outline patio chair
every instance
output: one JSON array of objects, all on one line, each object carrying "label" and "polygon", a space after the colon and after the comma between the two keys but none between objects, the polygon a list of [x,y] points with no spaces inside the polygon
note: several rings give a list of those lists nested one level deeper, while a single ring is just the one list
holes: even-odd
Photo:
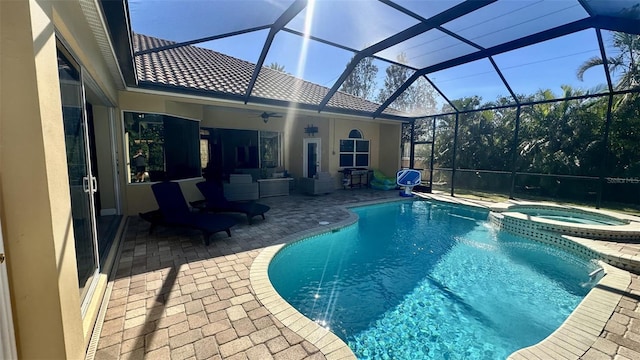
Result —
[{"label": "patio chair", "polygon": [[271,208],[268,206],[263,204],[252,202],[246,202],[228,201],[224,194],[224,190],[221,184],[213,181],[204,181],[195,184],[206,199],[197,201],[191,203],[192,206],[199,209],[204,212],[221,212],[242,213],[246,215],[248,223],[252,224],[252,218],[259,215],[265,220],[265,213]]},{"label": "patio chair", "polygon": [[155,183],[151,187],[157,202],[159,206],[159,210],[139,214],[144,219],[151,222],[150,234],[157,225],[184,227],[199,230],[203,233],[204,241],[205,245],[209,245],[211,235],[224,230],[230,238],[231,235],[230,228],[238,223],[235,218],[229,216],[190,211],[190,210],[178,183],[172,182]]},{"label": "patio chair", "polygon": [[332,175],[328,172],[319,172],[312,178],[300,178],[298,183],[301,192],[306,194],[313,195],[326,194],[334,192],[336,189],[336,181]]}]

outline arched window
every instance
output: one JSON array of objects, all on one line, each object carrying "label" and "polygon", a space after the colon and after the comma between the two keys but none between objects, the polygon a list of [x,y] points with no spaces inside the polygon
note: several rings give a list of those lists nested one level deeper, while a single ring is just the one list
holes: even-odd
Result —
[{"label": "arched window", "polygon": [[348,138],[353,139],[362,139],[363,137],[363,136],[360,130],[354,129],[352,129],[349,133],[349,134]]},{"label": "arched window", "polygon": [[370,156],[369,157],[370,145],[369,140],[364,140],[361,130],[353,129],[349,132],[348,139],[340,139],[340,150],[339,167],[368,167]]}]

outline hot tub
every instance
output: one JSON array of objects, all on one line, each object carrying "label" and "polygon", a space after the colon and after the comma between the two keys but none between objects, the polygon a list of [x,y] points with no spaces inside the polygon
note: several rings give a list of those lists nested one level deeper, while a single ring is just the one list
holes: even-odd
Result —
[{"label": "hot tub", "polygon": [[616,216],[596,210],[588,210],[574,207],[537,204],[516,204],[500,209],[494,209],[490,214],[490,218],[493,224],[508,231],[531,237],[538,237],[542,234],[548,233],[573,236],[590,239],[632,242],[640,240],[640,224],[632,222],[622,216]]}]

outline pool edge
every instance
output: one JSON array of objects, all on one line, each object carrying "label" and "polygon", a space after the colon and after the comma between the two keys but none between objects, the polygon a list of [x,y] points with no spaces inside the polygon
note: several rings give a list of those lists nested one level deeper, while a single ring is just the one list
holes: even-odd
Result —
[{"label": "pool edge", "polygon": [[542,341],[531,346],[517,350],[507,358],[511,360],[551,358],[579,359],[590,349],[597,340],[614,312],[623,295],[631,282],[631,277],[629,272],[610,265],[602,261],[598,261],[606,274],[585,297],[559,328]]}]

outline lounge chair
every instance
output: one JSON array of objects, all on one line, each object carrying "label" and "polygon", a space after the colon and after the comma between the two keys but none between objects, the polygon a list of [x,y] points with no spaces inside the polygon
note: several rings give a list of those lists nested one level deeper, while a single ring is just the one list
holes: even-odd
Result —
[{"label": "lounge chair", "polygon": [[260,215],[265,220],[265,213],[271,208],[268,206],[263,204],[252,202],[244,202],[228,201],[225,197],[222,185],[213,181],[204,181],[196,184],[205,199],[199,201],[191,202],[192,206],[199,209],[204,212],[223,212],[242,213],[246,215],[248,223],[251,224],[253,217]]},{"label": "lounge chair", "polygon": [[159,206],[159,210],[139,214],[140,216],[151,223],[150,234],[157,225],[184,227],[195,229],[202,231],[205,245],[209,245],[211,235],[224,230],[230,238],[231,235],[230,228],[238,223],[235,218],[229,216],[190,211],[190,210],[178,183],[172,182],[155,183],[151,187],[157,202]]}]

